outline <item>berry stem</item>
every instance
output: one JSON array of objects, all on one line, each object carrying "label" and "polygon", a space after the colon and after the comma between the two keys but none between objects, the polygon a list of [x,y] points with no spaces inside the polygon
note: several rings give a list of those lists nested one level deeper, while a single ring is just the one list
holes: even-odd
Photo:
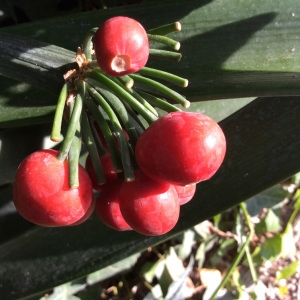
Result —
[{"label": "berry stem", "polygon": [[174,51],[169,51],[158,49],[150,49],[149,52],[150,55],[156,57],[166,59],[174,60],[178,62],[180,61],[182,57],[181,53],[173,52]]},{"label": "berry stem", "polygon": [[134,109],[150,124],[156,121],[157,120],[157,116],[155,116],[152,112],[148,110],[136,99],[122,87],[120,86],[112,80],[103,74],[98,70],[94,70],[86,72],[83,75],[86,79],[89,78],[97,81],[104,85],[104,86],[112,91],[125,101]]},{"label": "berry stem", "polygon": [[137,73],[146,76],[154,77],[157,78],[162,79],[166,81],[170,82],[176,85],[183,87],[187,87],[188,85],[188,79],[183,78],[168,72],[162,71],[157,69],[146,67],[144,67]]},{"label": "berry stem", "polygon": [[106,181],[104,174],[102,165],[100,160],[98,151],[97,147],[89,121],[89,119],[86,111],[84,110],[83,109],[82,116],[82,138],[85,145],[86,146],[90,156],[96,175],[98,185],[99,184],[104,184]]},{"label": "berry stem", "polygon": [[68,85],[69,84],[65,83],[62,88],[59,95],[57,105],[56,107],[54,119],[51,132],[50,139],[55,142],[59,142],[61,138],[61,128],[63,116],[64,109],[66,102],[68,91]]},{"label": "berry stem", "polygon": [[98,28],[91,28],[87,33],[84,39],[82,47],[84,53],[87,60],[92,60],[92,54],[93,44],[92,40],[94,36],[94,35]]},{"label": "berry stem", "polygon": [[162,99],[148,93],[141,90],[137,92],[139,93],[149,102],[153,105],[165,111],[166,112],[170,112],[181,111],[181,109],[174,105]]},{"label": "berry stem", "polygon": [[80,126],[80,122],[78,122],[77,125],[76,130],[68,155],[69,178],[69,185],[71,189],[79,187],[79,158],[81,150],[81,135],[80,130],[81,130]]},{"label": "berry stem", "polygon": [[180,42],[177,41],[168,37],[162,35],[158,35],[148,34],[148,39],[151,41],[158,42],[167,46],[168,46],[174,50],[178,51],[180,48]]},{"label": "berry stem", "polygon": [[[153,113],[156,117],[160,117],[159,116],[157,112],[153,106],[151,105],[144,99],[134,90],[130,88],[126,88],[126,91],[129,93],[137,100],[148,110]],[[114,82],[121,86],[122,84],[119,80],[118,78],[111,78]]]},{"label": "berry stem", "polygon": [[97,148],[98,154],[101,156],[105,156],[107,153],[107,151],[104,146],[95,126],[95,122],[92,116],[88,115],[87,114],[90,127],[95,143],[95,144]]},{"label": "berry stem", "polygon": [[85,96],[85,84],[83,81],[79,80],[76,83],[77,88],[77,92],[73,109],[72,108],[71,117],[68,126],[66,134],[61,146],[57,157],[60,161],[64,161],[66,158],[68,154],[74,137],[76,133],[78,122],[79,124],[83,104],[83,100]]},{"label": "berry stem", "polygon": [[107,145],[109,153],[110,153],[112,160],[115,172],[122,172],[122,163],[121,161],[119,152],[117,148],[113,134],[106,120],[98,106],[94,101],[94,100],[90,97],[86,99],[85,104],[90,112],[97,123],[103,135]]},{"label": "berry stem", "polygon": [[121,126],[118,119],[113,110],[103,97],[93,88],[92,87],[88,87],[87,89],[90,95],[100,106],[105,112],[110,120],[115,134],[120,146],[124,175],[126,181],[130,181],[134,180],[134,173],[130,157],[129,146]]},{"label": "berry stem", "polygon": [[[97,92],[101,94],[111,106],[112,108],[118,116],[125,129],[128,134],[131,141],[135,141],[135,140],[137,136],[137,131],[140,135],[144,130],[144,129],[140,127],[131,115],[127,110],[123,102],[115,95],[109,91],[105,89],[97,87],[96,88]],[[131,132],[134,132],[133,136],[131,136]]]},{"label": "berry stem", "polygon": [[190,102],[183,97],[183,96],[164,85],[156,81],[142,76],[137,74],[131,74],[130,76],[132,77],[134,81],[144,84],[144,85],[154,89],[161,92],[166,95],[180,104],[185,108],[187,108],[190,106]]},{"label": "berry stem", "polygon": [[134,83],[133,79],[129,76],[127,75],[122,76],[118,77],[118,78],[126,88],[130,88],[129,89],[133,87]]},{"label": "berry stem", "polygon": [[159,27],[148,30],[147,33],[154,35],[166,35],[173,32],[177,32],[181,30],[181,26],[180,22],[176,22],[168,24]]}]

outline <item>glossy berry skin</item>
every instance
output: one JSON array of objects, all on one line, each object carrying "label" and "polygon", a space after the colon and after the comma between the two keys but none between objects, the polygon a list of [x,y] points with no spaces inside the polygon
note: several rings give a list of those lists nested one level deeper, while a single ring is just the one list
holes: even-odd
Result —
[{"label": "glossy berry skin", "polygon": [[13,193],[13,198],[15,206],[19,213],[27,220],[38,225],[50,227],[64,226],[73,224],[83,218],[91,206],[93,199],[93,194],[91,181],[85,169],[80,164],[79,169],[79,187],[70,189],[68,181],[68,161],[61,162],[57,158],[57,151],[53,150],[40,150],[31,154],[23,160],[18,169],[15,178]]},{"label": "glossy berry skin", "polygon": [[109,75],[114,76],[121,76],[138,71],[146,65],[149,55],[149,43],[147,33],[142,25],[134,19],[122,16],[118,16],[109,19],[100,26],[94,36],[94,48],[97,61],[100,68]]},{"label": "glossy berry skin", "polygon": [[[107,182],[109,182],[112,180],[116,179],[118,176],[114,169],[114,168],[111,157],[109,153],[108,153],[104,156],[100,156],[100,160],[103,170],[104,175]],[[93,187],[96,191],[101,191],[104,186],[104,184],[99,184],[98,182],[96,173],[92,163],[92,161],[89,155],[88,154],[86,161],[85,168],[89,175],[91,179]]]},{"label": "glossy berry skin", "polygon": [[132,230],[121,214],[119,202],[120,202],[120,191],[123,181],[119,179],[115,179],[104,186],[97,199],[96,206],[96,211],[98,216],[103,223],[108,226],[114,229],[119,231]]},{"label": "glossy berry skin", "polygon": [[193,184],[185,185],[187,186],[174,185],[174,187],[178,195],[179,203],[181,205],[188,203],[193,197],[195,193],[196,189],[196,185],[194,182]]},{"label": "glossy berry skin", "polygon": [[173,184],[182,185],[186,185],[209,179],[216,173],[223,161],[226,150],[226,142],[224,134],[221,128],[214,120],[203,114],[183,111],[170,113],[160,118],[146,129],[138,139],[135,152],[137,162],[143,172],[154,179],[166,181]]},{"label": "glossy berry skin", "polygon": [[81,224],[87,221],[92,215],[95,210],[95,206],[96,202],[97,201],[93,200],[90,206],[84,215],[79,220],[74,223],[73,223],[69,226],[76,226]]},{"label": "glossy berry skin", "polygon": [[134,230],[144,235],[155,236],[164,234],[170,231],[177,223],[179,216],[180,208],[177,194],[175,188],[171,185],[151,179],[145,175],[140,171],[135,172],[135,180],[131,182],[124,182],[121,189],[120,204],[121,213],[126,221],[132,228]]}]

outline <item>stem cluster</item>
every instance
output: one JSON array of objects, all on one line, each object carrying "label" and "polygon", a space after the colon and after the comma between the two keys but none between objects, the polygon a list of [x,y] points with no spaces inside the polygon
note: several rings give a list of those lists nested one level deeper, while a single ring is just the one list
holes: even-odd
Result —
[{"label": "stem cluster", "polygon": [[[145,67],[136,73],[119,77],[113,77],[105,74],[98,66],[93,53],[93,36],[98,28],[93,28],[87,34],[83,42],[83,47],[78,49],[76,59],[78,66],[78,70],[70,70],[65,76],[66,82],[62,88],[59,96],[51,136],[51,140],[60,142],[62,120],[64,116],[68,123],[67,131],[61,144],[58,156],[59,160],[69,159],[70,171],[69,184],[71,188],[78,186],[78,162],[82,142],[89,153],[96,173],[99,184],[104,184],[106,180],[103,171],[102,165],[99,157],[108,151],[111,156],[114,168],[126,181],[134,181],[134,169],[136,165],[134,154],[134,149],[138,138],[146,128],[158,119],[162,114],[181,110],[178,106],[171,103],[177,103],[186,108],[191,104],[187,99],[163,83],[164,82],[186,88],[189,80],[161,70]],[[148,35],[149,42],[160,43],[170,48],[170,51],[150,48],[150,58],[152,56],[179,61],[181,57],[180,53],[176,52],[180,47],[180,43],[166,36],[169,33],[179,31],[181,27],[180,23],[176,22],[164,26],[149,30]]]}]

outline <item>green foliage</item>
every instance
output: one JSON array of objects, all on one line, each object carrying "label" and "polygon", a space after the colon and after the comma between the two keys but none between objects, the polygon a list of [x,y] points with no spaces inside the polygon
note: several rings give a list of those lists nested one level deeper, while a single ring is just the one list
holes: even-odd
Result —
[{"label": "green foliage", "polygon": [[[1,29],[0,62],[0,127],[0,163],[1,221],[0,268],[0,299],[36,298],[57,285],[54,294],[71,299],[75,288],[84,286],[88,283],[60,285],[102,270],[93,280],[102,280],[111,270],[105,268],[123,259],[183,233],[188,229],[241,203],[294,174],[300,170],[299,108],[299,74],[300,58],[298,33],[299,23],[299,12],[298,0],[276,1],[243,1],[239,0],[191,1],[176,1],[172,0],[57,17]],[[190,87],[182,92],[194,103],[190,109],[207,113],[220,122],[227,138],[228,148],[223,166],[213,179],[198,185],[195,199],[184,207],[178,224],[172,232],[162,237],[144,237],[131,232],[119,233],[102,226],[95,215],[83,226],[57,229],[33,227],[16,214],[11,201],[11,190],[14,174],[19,163],[29,153],[42,147],[44,139],[48,134],[64,72],[74,58],[75,51],[87,31],[109,17],[117,14],[123,14],[138,18],[147,28],[179,20],[184,28],[180,36],[183,56],[181,63],[154,61],[153,66],[159,65],[170,72],[179,73],[190,80]],[[174,248],[180,258],[190,257],[191,249],[197,242],[195,259],[200,267],[217,240],[223,245],[219,254],[224,255],[236,241],[220,241],[217,234],[205,234],[196,228],[184,236],[182,246]],[[289,245],[292,238],[290,224],[282,234],[278,233],[278,218],[270,211],[261,225],[267,230],[275,230],[273,246],[267,239],[257,256],[269,259],[290,251],[282,245]],[[264,193],[255,205],[268,201],[267,207],[271,208],[280,199],[266,199]],[[245,237],[241,230],[245,225],[242,220],[243,227],[231,229]],[[254,214],[246,202],[250,215],[260,213],[256,206]],[[299,197],[294,208],[299,211]],[[243,247],[245,241],[240,239],[239,246]],[[286,274],[292,274],[293,266]],[[199,100],[213,100],[205,103]],[[244,255],[248,252],[246,243]],[[165,287],[162,293],[168,293]],[[251,263],[251,257],[246,260]],[[116,267],[118,272],[123,270]]]}]

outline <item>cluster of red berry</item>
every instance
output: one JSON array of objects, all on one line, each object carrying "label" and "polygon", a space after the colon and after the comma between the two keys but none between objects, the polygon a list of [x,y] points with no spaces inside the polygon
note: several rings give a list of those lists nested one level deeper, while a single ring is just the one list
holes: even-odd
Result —
[{"label": "cluster of red berry", "polygon": [[[95,210],[104,224],[117,230],[133,230],[146,235],[161,235],[171,230],[177,223],[180,212],[180,206],[191,200],[194,195],[197,183],[210,178],[216,173],[223,161],[226,149],[226,141],[222,130],[214,120],[200,113],[184,112],[164,100],[140,90],[135,91],[129,87],[127,75],[143,70],[147,73],[148,69],[144,68],[151,52],[149,48],[149,36],[140,23],[128,17],[115,17],[107,21],[93,33],[92,42],[97,62],[97,71],[90,71],[90,49],[86,50],[79,63],[79,70],[69,73],[66,78],[73,83],[79,81],[90,85],[88,97],[79,93],[86,106],[82,114],[81,127],[91,129],[87,135],[83,134],[83,141],[89,152],[84,169],[78,162],[78,151],[74,151],[80,126],[74,120],[77,114],[76,103],[72,106],[67,134],[60,150],[40,150],[29,155],[19,166],[15,179],[13,198],[16,208],[23,217],[36,224],[43,226],[62,226],[77,225],[88,219]],[[125,110],[131,117],[130,127],[120,116],[125,126],[118,126],[118,121],[111,112],[110,107],[99,95],[107,95],[107,91],[109,97],[118,99],[124,97],[129,103],[118,102],[115,111],[125,104]],[[166,108],[167,114],[157,117],[156,113],[144,98],[153,100],[157,106]],[[132,109],[149,121],[150,125],[145,129],[138,118],[133,118]],[[113,78],[123,79],[127,94],[120,90],[120,83]],[[88,104],[91,98],[98,101],[97,112],[92,113],[94,104]],[[98,117],[102,110],[106,112],[105,116],[112,115],[107,122]],[[123,168],[118,168],[116,150],[122,158]],[[95,144],[94,138],[99,140],[103,151],[91,146]],[[139,80],[144,77],[134,74],[134,79]],[[60,98],[70,100],[70,93]],[[174,97],[186,104],[182,98],[176,94]],[[173,43],[172,39],[164,39],[168,43]],[[109,82],[109,89],[102,89]],[[140,103],[148,110],[140,109]],[[93,190],[97,191],[97,195],[95,200]],[[160,37],[151,36],[156,40]],[[70,176],[75,173],[75,179]],[[56,133],[53,140],[57,140]],[[136,97],[139,102],[134,102]]]}]

